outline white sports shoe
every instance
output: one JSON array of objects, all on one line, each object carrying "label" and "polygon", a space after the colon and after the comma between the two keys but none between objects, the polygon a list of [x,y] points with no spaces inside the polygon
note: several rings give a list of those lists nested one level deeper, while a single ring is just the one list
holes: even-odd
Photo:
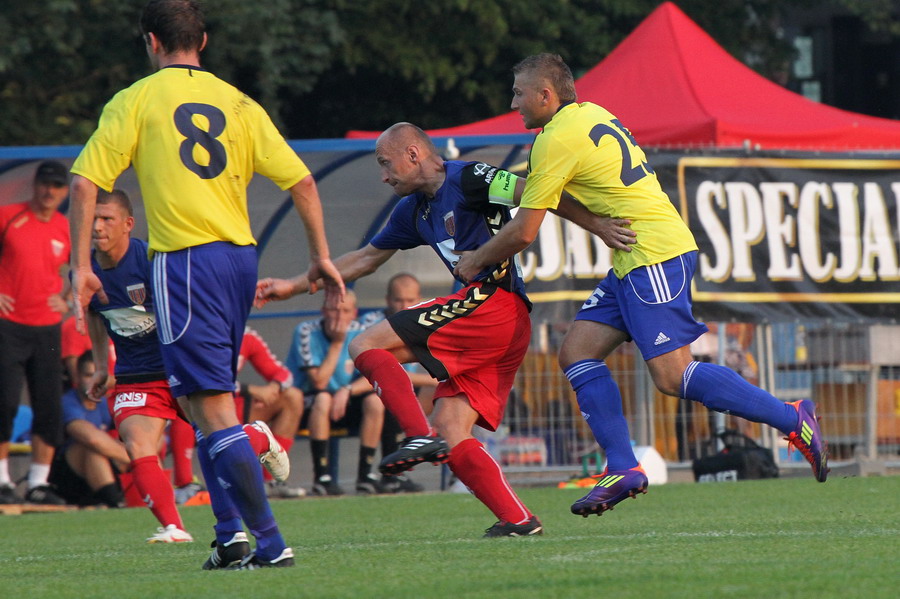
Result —
[{"label": "white sports shoe", "polygon": [[291,567],[295,565],[294,555],[290,547],[286,547],[279,556],[269,562],[260,558],[253,552],[249,553],[240,563],[227,568],[231,570],[252,570],[273,567],[279,568],[284,567]]},{"label": "white sports shoe", "polygon": [[249,425],[267,436],[269,441],[269,450],[259,455],[260,462],[269,472],[276,481],[284,481],[289,477],[290,471],[290,463],[288,454],[274,436],[268,425],[263,421],[257,420]]},{"label": "white sports shoe", "polygon": [[177,505],[181,505],[185,503],[198,493],[204,489],[199,482],[193,481],[184,486],[174,488],[175,501]]},{"label": "white sports shoe", "polygon": [[193,542],[193,537],[187,532],[178,528],[176,524],[171,524],[163,528],[161,527],[157,529],[157,533],[147,539],[147,543],[170,543]]},{"label": "white sports shoe", "polygon": [[273,480],[266,483],[266,488],[267,496],[271,498],[299,498],[307,496],[306,490],[302,487],[290,487],[286,481],[277,481]]}]

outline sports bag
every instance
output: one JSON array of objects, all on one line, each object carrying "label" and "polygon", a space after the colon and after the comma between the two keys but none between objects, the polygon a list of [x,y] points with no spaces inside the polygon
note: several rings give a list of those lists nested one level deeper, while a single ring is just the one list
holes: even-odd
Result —
[{"label": "sports bag", "polygon": [[[774,478],[779,476],[779,469],[774,461],[772,451],[759,445],[752,439],[735,430],[726,430],[704,443],[702,450],[702,456],[694,460],[692,464],[695,482],[717,482],[755,479]],[[714,453],[720,440],[724,448],[718,453]]]}]

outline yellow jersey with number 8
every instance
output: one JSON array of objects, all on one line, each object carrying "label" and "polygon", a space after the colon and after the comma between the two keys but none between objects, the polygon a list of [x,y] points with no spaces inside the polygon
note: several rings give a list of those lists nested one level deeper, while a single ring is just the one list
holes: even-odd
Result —
[{"label": "yellow jersey with number 8", "polygon": [[632,220],[630,228],[635,231],[637,242],[631,246],[632,252],[614,251],[613,270],[620,279],[636,267],[659,263],[697,249],[693,235],[661,187],[643,152],[630,133],[610,112],[595,104],[586,102],[563,105],[536,138],[529,157],[529,171],[520,205],[525,208],[548,209],[557,207],[562,190],[567,191],[594,213],[605,216]]},{"label": "yellow jersey with number 8", "polygon": [[227,241],[239,245],[255,244],[249,224],[246,189],[255,171],[267,177],[286,190],[311,173],[280,134],[263,108],[243,93],[205,70],[190,66],[178,65],[164,68],[116,94],[104,108],[97,128],[74,163],[72,172],[83,176],[109,192],[120,174],[133,164],[140,186],[147,217],[150,252],[168,252],[217,241]]}]

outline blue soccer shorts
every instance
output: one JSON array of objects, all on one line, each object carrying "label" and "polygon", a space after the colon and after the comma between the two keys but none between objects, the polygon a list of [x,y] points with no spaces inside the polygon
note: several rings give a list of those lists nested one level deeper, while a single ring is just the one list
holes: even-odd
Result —
[{"label": "blue soccer shorts", "polygon": [[253,301],[257,276],[257,256],[254,246],[238,246],[225,242],[216,242],[172,252],[154,254],[152,268],[158,331],[164,363],[173,396],[179,397],[200,391],[234,392],[237,366],[245,326]]},{"label": "blue soccer shorts", "polygon": [[709,329],[705,325],[695,320],[692,313],[691,294],[691,280],[695,271],[697,252],[690,252],[660,263],[636,268],[620,279],[610,270],[606,278],[600,282],[574,319],[602,323],[626,332],[638,347],[645,361],[690,344]]}]

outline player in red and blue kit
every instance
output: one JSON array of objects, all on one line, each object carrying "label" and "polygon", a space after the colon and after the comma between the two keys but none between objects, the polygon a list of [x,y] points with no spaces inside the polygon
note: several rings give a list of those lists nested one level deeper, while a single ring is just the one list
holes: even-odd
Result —
[{"label": "player in red and blue kit", "polygon": [[[92,344],[99,349],[94,351],[95,373],[91,380],[90,397],[96,400],[106,396],[108,340],[112,340],[118,358],[115,368],[116,385],[108,400],[110,412],[131,459],[131,472],[140,495],[163,527],[147,541],[153,543],[189,542],[193,538],[185,531],[177,510],[173,489],[160,465],[157,453],[167,422],[187,422],[182,410],[170,392],[157,332],[150,262],[145,241],[129,237],[134,225],[133,209],[129,198],[122,190],[98,196],[93,231],[92,269],[104,287],[105,297],[92,297],[87,315]],[[243,427],[261,461],[269,468],[268,461],[285,454],[279,445],[274,456],[270,455],[274,438],[265,423],[254,423]],[[220,491],[214,487],[217,483],[203,456],[199,456],[213,493]]]},{"label": "player in red and blue kit", "polygon": [[[447,462],[457,476],[500,520],[487,530],[486,537],[541,534],[543,526],[512,490],[499,466],[471,432],[475,423],[494,431],[501,421],[516,371],[523,359],[530,340],[530,305],[515,258],[483,268],[472,282],[450,296],[429,300],[400,311],[355,337],[349,349],[358,369],[370,381],[407,436],[399,450],[381,460],[382,473],[400,473],[422,462]],[[398,250],[430,245],[451,272],[461,251],[475,249],[495,235],[510,218],[509,211],[523,183],[513,174],[480,162],[443,161],[429,138],[421,129],[408,123],[398,123],[384,132],[376,143],[376,157],[382,169],[382,179],[402,197],[382,231],[365,247],[337,258],[335,263],[345,280],[351,281],[374,271]],[[409,377],[400,364],[419,361],[439,383],[436,389],[432,429],[414,393]],[[264,280],[258,285],[257,304],[306,291],[309,282],[302,276],[289,280]],[[566,199],[557,212],[581,225],[586,211]]]},{"label": "player in red and blue kit", "polygon": [[173,489],[159,462],[158,448],[168,421],[185,417],[170,392],[156,332],[150,265],[145,241],[129,237],[134,225],[133,210],[128,196],[119,190],[98,197],[95,215],[91,264],[105,291],[105,303],[98,297],[92,298],[87,315],[94,356],[95,371],[89,390],[89,397],[99,402],[106,394],[106,384],[109,377],[107,357],[109,338],[116,348],[115,387],[108,398],[109,409],[131,460],[131,473],[141,497],[162,526],[147,541],[153,543],[191,542],[193,537],[186,531],[176,507]]}]

